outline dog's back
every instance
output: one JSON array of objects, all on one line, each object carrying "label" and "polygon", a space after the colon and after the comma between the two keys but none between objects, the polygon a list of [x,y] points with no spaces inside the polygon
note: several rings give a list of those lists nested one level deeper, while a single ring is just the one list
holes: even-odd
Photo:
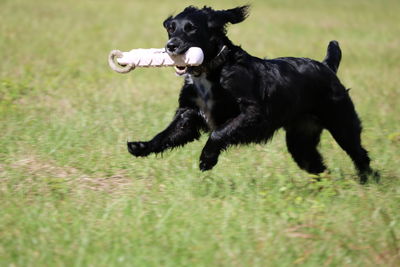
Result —
[{"label": "dog's back", "polygon": [[256,68],[260,71],[254,77],[261,77],[253,84],[263,84],[258,87],[259,95],[263,101],[268,114],[273,114],[277,127],[283,127],[295,119],[306,114],[320,114],[324,109],[335,101],[341,98],[349,98],[346,89],[340,82],[335,72],[339,63],[335,57],[330,57],[328,63],[324,61],[320,62],[309,58],[283,57],[280,58],[264,60],[263,67]]}]

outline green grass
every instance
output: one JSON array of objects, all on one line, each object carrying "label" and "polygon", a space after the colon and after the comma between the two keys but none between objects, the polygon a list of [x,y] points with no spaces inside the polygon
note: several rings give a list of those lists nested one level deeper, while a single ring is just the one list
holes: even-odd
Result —
[{"label": "green grass", "polygon": [[[311,183],[307,174],[299,169],[287,153],[282,131],[269,144],[232,148],[221,155],[219,164],[211,172],[201,173],[198,169],[198,157],[206,137],[183,148],[143,159],[132,158],[126,151],[126,140],[147,140],[164,128],[172,118],[182,80],[174,75],[172,69],[139,69],[125,76],[112,72],[107,65],[107,53],[113,49],[162,47],[166,40],[162,22],[164,18],[190,4],[210,5],[214,2],[165,1],[17,0],[0,0],[0,266],[326,266],[400,266],[400,123],[400,26],[399,22],[400,2],[395,0],[285,1],[254,1],[251,15],[244,23],[230,27],[229,37],[256,56],[300,56],[323,59],[328,41],[338,39],[344,54],[338,75],[350,91],[364,126],[363,141],[373,160],[373,167],[381,171],[381,182],[360,186],[350,160],[327,133],[323,135],[321,149],[332,174],[319,183]],[[229,8],[243,1],[215,1],[215,8]]]}]

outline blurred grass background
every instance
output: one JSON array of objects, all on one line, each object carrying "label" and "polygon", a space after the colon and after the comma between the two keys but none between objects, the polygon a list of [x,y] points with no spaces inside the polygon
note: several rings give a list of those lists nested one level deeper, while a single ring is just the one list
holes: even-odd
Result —
[{"label": "blurred grass background", "polygon": [[318,0],[252,1],[251,15],[245,22],[229,27],[229,37],[250,53],[261,57],[298,56],[323,60],[329,40],[337,39],[344,53],[338,77],[348,87],[364,126],[363,141],[373,160],[373,166],[382,173],[381,183],[359,186],[350,160],[326,132],[322,139],[321,150],[332,173],[320,183],[310,183],[307,174],[299,169],[286,151],[283,134],[279,133],[270,144],[235,147],[221,155],[219,163],[211,172],[201,173],[198,169],[198,159],[205,137],[180,149],[143,159],[132,158],[126,151],[126,140],[147,140],[164,128],[172,118],[182,80],[175,77],[173,69],[138,69],[127,75],[116,74],[107,66],[107,55],[111,49],[129,50],[133,48],[162,47],[168,39],[161,24],[168,15],[177,13],[190,4],[224,9],[248,3],[241,1],[143,1],[69,0],[61,1],[39,0],[0,0],[0,266],[189,266],[294,266],[355,266],[400,266],[400,184],[399,179],[400,115],[400,25],[399,21],[400,1],[388,0],[350,0],[328,1]]}]

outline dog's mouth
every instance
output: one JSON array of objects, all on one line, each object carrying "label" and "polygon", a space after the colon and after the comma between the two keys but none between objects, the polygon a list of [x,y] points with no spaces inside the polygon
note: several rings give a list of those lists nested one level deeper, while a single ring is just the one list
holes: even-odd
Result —
[{"label": "dog's mouth", "polygon": [[180,76],[184,75],[187,71],[188,68],[185,66],[174,66],[176,74],[179,76]]}]

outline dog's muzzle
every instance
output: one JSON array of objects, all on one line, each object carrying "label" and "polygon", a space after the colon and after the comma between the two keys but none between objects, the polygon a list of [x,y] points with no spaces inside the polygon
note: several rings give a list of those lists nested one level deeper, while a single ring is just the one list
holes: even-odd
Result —
[{"label": "dog's muzzle", "polygon": [[[186,52],[187,50],[183,45],[183,41],[180,39],[176,37],[172,37],[167,43],[165,47],[166,51],[170,56],[174,56],[182,54]],[[184,75],[186,73],[187,69],[187,67],[185,66],[175,66],[175,71],[178,76]]]},{"label": "dog's muzzle", "polygon": [[165,47],[167,53],[171,55],[172,56],[184,54],[188,49],[190,46],[179,38],[175,37],[172,37],[167,43]]}]

